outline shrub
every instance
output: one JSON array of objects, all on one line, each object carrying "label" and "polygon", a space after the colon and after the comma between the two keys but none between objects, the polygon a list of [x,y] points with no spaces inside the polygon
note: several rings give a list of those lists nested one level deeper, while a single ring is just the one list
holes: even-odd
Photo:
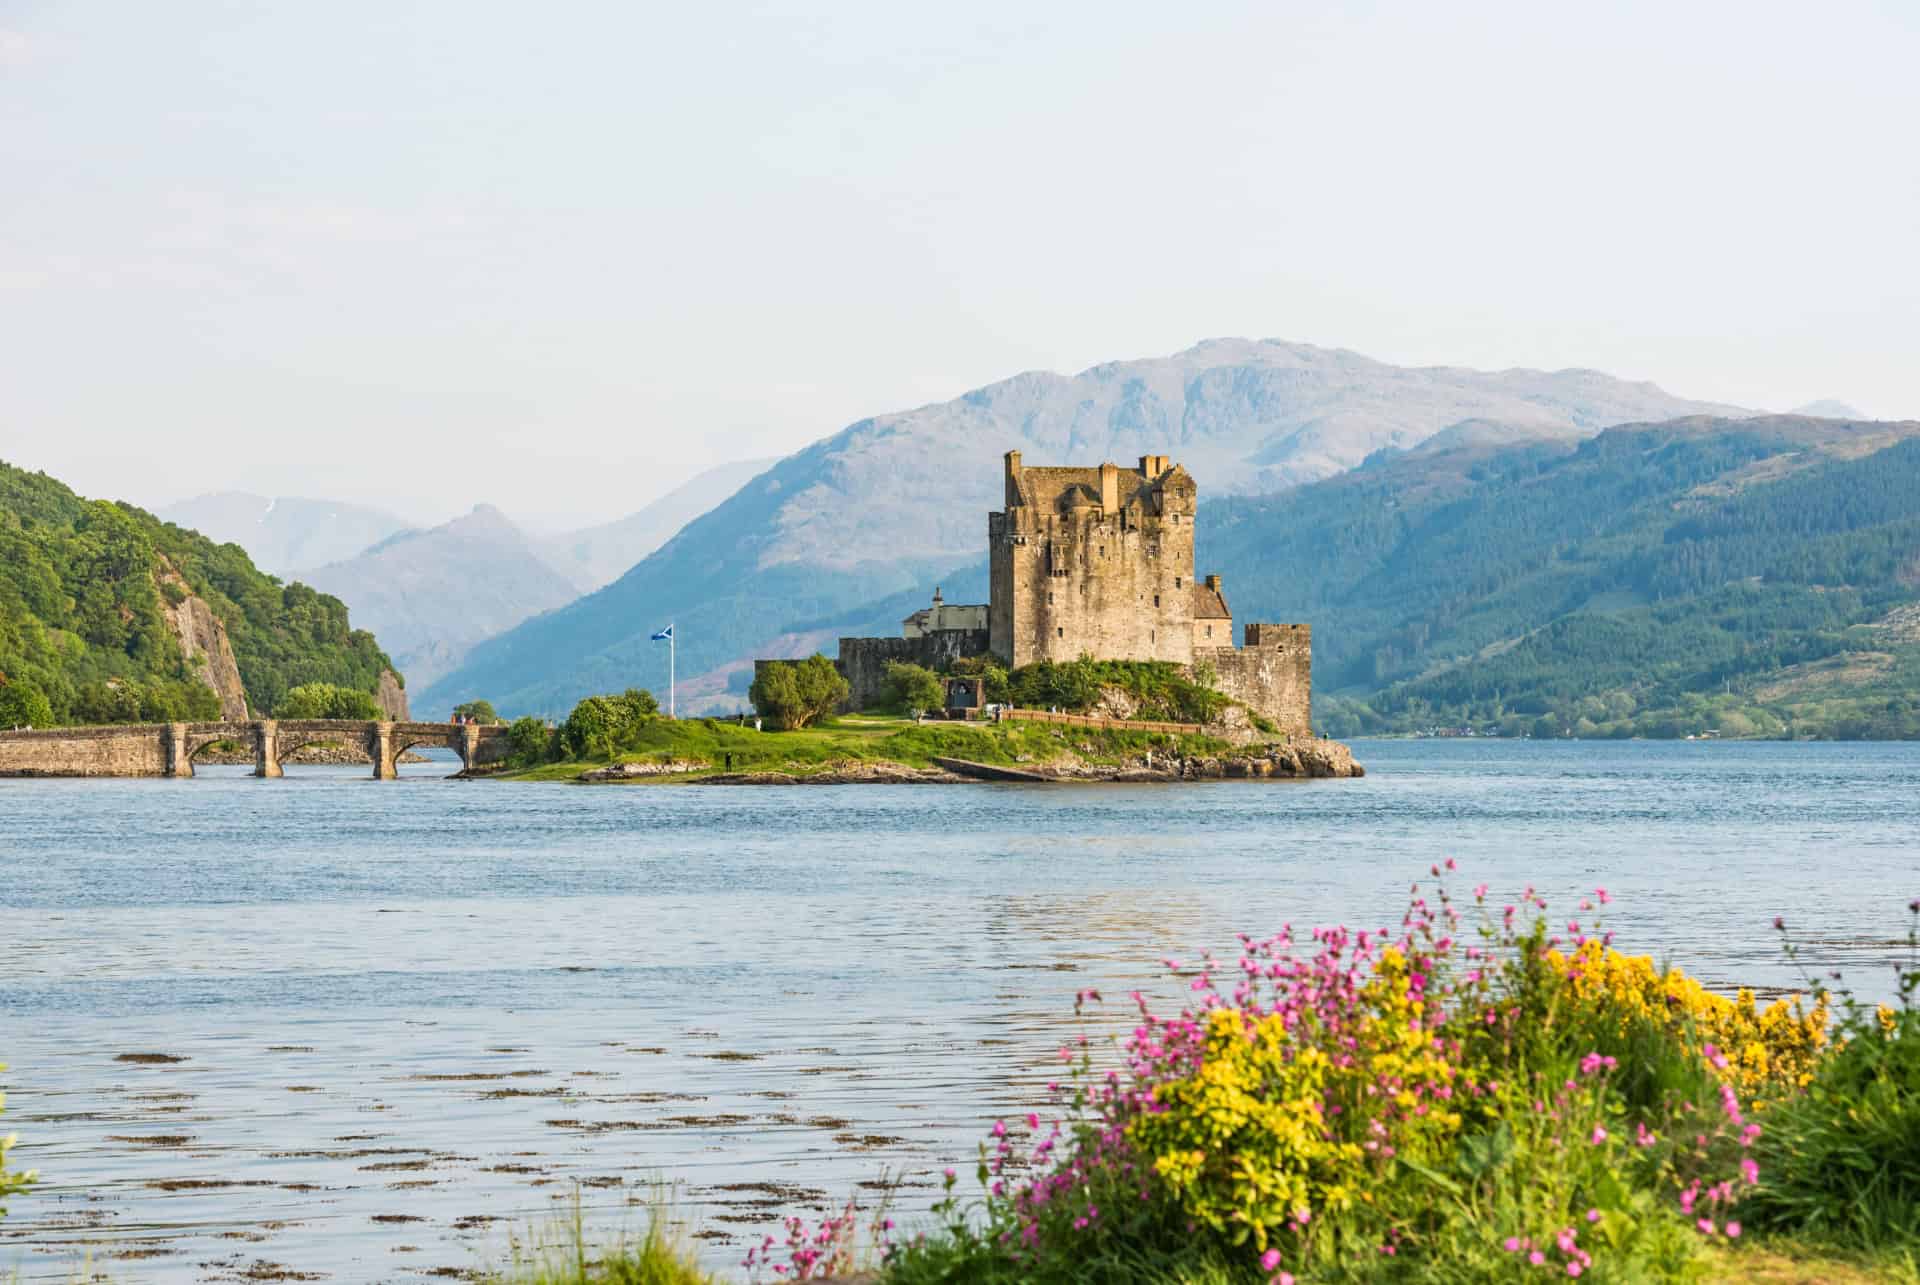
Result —
[{"label": "shrub", "polygon": [[1871,1009],[1847,998],[1837,1048],[1816,1065],[1805,1094],[1791,1097],[1766,1113],[1758,1160],[1765,1180],[1751,1203],[1755,1224],[1868,1250],[1911,1250],[1920,1245],[1920,1002],[1920,899],[1909,903],[1908,959],[1898,974],[1898,1005]]},{"label": "shrub", "polygon": [[484,699],[480,699],[463,703],[455,707],[452,713],[454,721],[462,720],[491,725],[500,721],[497,712],[490,702]]},{"label": "shrub", "polygon": [[315,719],[378,720],[384,717],[383,712],[371,694],[325,682],[311,682],[290,688],[274,706],[274,718],[304,720]]},{"label": "shrub", "polygon": [[918,665],[904,662],[892,661],[885,666],[886,682],[886,697],[889,703],[904,711],[911,713],[940,709],[944,703],[945,694],[943,682],[930,670]]},{"label": "shrub", "polygon": [[1036,662],[1013,671],[1008,677],[1008,698],[1028,708],[1057,707],[1068,712],[1082,712],[1094,706],[1108,687],[1123,692],[1134,701],[1138,718],[1205,723],[1216,721],[1231,702],[1226,696],[1188,677],[1181,666],[1168,662],[1095,661],[1085,656],[1073,662]]},{"label": "shrub", "polygon": [[538,718],[524,716],[511,723],[507,733],[510,762],[516,767],[531,767],[554,758],[553,750],[558,737]]},{"label": "shrub", "polygon": [[768,662],[760,666],[748,694],[757,712],[783,730],[796,730],[817,721],[834,710],[849,695],[850,687],[825,657],[817,654],[804,660]]},{"label": "shrub", "polygon": [[48,699],[38,687],[26,682],[11,682],[0,686],[0,727],[11,728],[16,726],[47,727],[54,725],[54,717]]},{"label": "shrub", "polygon": [[[8,1171],[6,1158],[18,1139],[12,1134],[0,1134],[0,1217],[4,1217],[7,1211],[6,1203],[9,1197],[23,1192],[37,1180],[37,1174],[33,1171]],[[4,1113],[5,1094],[0,1091],[0,1114]],[[5,1064],[0,1064],[0,1073],[6,1070]]]}]

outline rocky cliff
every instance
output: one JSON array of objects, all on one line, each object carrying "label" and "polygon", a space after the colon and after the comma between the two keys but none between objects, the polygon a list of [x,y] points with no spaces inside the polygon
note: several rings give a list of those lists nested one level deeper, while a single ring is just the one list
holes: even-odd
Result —
[{"label": "rocky cliff", "polygon": [[392,669],[385,669],[380,674],[378,687],[375,696],[387,719],[393,721],[411,721],[407,695],[398,675]]},{"label": "rocky cliff", "polygon": [[[156,577],[167,599],[167,617],[192,675],[214,691],[220,700],[220,718],[227,720],[245,720],[249,715],[247,697],[225,626],[204,600],[189,591],[184,580],[165,563]],[[170,600],[174,594],[183,594],[176,603]]]}]

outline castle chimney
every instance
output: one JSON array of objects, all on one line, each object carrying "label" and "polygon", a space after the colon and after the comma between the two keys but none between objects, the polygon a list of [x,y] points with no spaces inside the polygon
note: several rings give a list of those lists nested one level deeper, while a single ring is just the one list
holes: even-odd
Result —
[{"label": "castle chimney", "polygon": [[940,587],[936,585],[932,598],[932,605],[937,608],[943,604],[943,600]]},{"label": "castle chimney", "polygon": [[1104,462],[1099,467],[1100,489],[1100,501],[1103,512],[1108,515],[1116,514],[1119,510],[1118,466],[1111,462]]},{"label": "castle chimney", "polygon": [[1023,504],[1021,483],[1022,471],[1020,451],[1014,450],[1005,453],[1005,504],[1010,509]]}]

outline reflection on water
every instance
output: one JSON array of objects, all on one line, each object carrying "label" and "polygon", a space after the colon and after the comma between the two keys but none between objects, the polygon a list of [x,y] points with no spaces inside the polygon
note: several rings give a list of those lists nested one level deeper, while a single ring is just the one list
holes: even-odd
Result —
[{"label": "reflection on water", "polygon": [[592,1220],[612,1231],[639,1226],[656,1180],[674,1178],[714,1265],[729,1265],[786,1213],[823,1208],[886,1174],[905,1177],[900,1204],[924,1209],[940,1165],[968,1158],[990,1119],[1039,1104],[1077,988],[1154,989],[1153,962],[1291,923],[1396,921],[1410,882],[1447,855],[1502,896],[1537,881],[1551,898],[1607,885],[1624,945],[1678,957],[1719,983],[1790,984],[1765,925],[1782,912],[1867,989],[1882,990],[1905,900],[1920,890],[1920,746],[1367,743],[1364,781],[1111,787],[582,788],[445,782],[446,760],[382,785],[349,768],[294,768],[277,783],[214,767],[193,781],[0,781],[0,1047],[19,1162],[45,1177],[0,1226],[0,1269],[59,1279],[85,1254],[121,1280],[442,1278],[502,1256],[507,1231],[549,1217],[578,1192]]}]

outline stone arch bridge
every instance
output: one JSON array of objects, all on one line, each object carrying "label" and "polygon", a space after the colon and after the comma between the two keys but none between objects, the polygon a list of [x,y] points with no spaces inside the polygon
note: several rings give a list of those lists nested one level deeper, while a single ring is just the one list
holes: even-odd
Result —
[{"label": "stone arch bridge", "polygon": [[438,746],[452,749],[461,759],[463,772],[504,759],[509,751],[505,727],[468,724],[339,720],[259,720],[137,725],[92,726],[12,731],[0,728],[0,776],[193,776],[193,757],[214,743],[233,742],[252,747],[257,777],[280,778],[283,757],[304,746],[319,742],[342,743],[363,749],[372,761],[374,779],[395,779],[399,757],[415,747]]}]

